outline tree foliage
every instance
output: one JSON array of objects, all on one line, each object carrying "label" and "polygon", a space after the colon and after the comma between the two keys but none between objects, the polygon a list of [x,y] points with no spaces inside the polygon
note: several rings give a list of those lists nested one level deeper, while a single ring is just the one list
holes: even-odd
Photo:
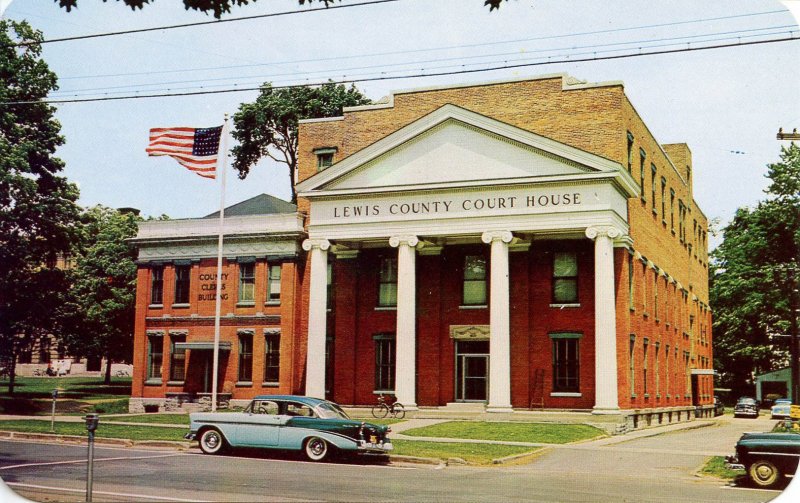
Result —
[{"label": "tree foliage", "polygon": [[245,178],[254,164],[264,157],[268,157],[289,167],[290,184],[292,192],[292,202],[296,202],[296,193],[294,187],[294,175],[297,163],[298,121],[302,119],[341,116],[344,107],[371,103],[355,86],[347,87],[341,84],[328,83],[320,86],[308,87],[298,87],[275,89],[268,83],[262,86],[258,97],[254,103],[243,103],[233,117],[235,128],[232,135],[240,143],[232,149],[234,160],[233,166],[239,173],[239,178]]},{"label": "tree foliage", "polygon": [[[60,133],[60,124],[54,119],[55,107],[40,103],[17,105],[11,104],[0,107],[0,356],[11,369],[13,391],[14,361],[20,351],[29,348],[52,328],[47,313],[66,288],[62,272],[54,269],[57,258],[69,250],[76,236],[79,210],[76,204],[78,189],[58,173],[63,169],[63,162],[54,156],[56,148],[65,141]],[[57,89],[57,77],[40,57],[42,34],[23,22],[0,20],[0,102],[35,101],[44,99],[51,90]],[[11,44],[29,42],[35,43],[15,48]]]},{"label": "tree foliage", "polygon": [[714,343],[715,367],[721,374],[721,385],[732,388],[737,394],[752,393],[752,375],[788,366],[788,338],[775,336],[789,334],[791,325],[790,297],[793,293],[793,276],[797,270],[800,241],[800,159],[798,146],[793,145],[782,149],[780,162],[769,165],[767,176],[772,182],[768,190],[769,197],[752,209],[741,208],[724,231],[724,241],[712,254],[711,304],[714,310]]},{"label": "tree foliage", "polygon": [[[224,14],[230,13],[232,7],[246,6],[250,3],[254,3],[258,0],[183,0],[186,10],[195,10],[207,13],[213,13],[214,17],[218,19]],[[152,1],[148,0],[122,0],[125,5],[129,6],[132,10],[141,9]],[[54,0],[61,7],[70,12],[73,8],[77,8],[78,0]],[[508,0],[484,0],[484,5],[489,6],[490,10],[499,9],[502,2]],[[327,7],[334,4],[336,0],[316,0],[318,4],[321,4]],[[312,4],[315,0],[298,0],[299,5]],[[109,0],[102,0],[105,2]]]},{"label": "tree foliage", "polygon": [[132,213],[96,206],[85,211],[83,217],[82,238],[79,246],[75,248],[74,268],[70,270],[71,287],[69,296],[57,312],[61,325],[58,332],[60,340],[71,354],[78,356],[103,357],[107,358],[106,381],[110,382],[110,367],[112,362],[131,361],[135,306],[136,274],[136,250],[126,240],[135,236],[141,219]]}]

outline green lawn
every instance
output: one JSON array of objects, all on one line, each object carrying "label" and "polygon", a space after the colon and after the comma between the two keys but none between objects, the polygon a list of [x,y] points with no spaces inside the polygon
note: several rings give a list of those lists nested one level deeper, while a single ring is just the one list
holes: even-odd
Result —
[{"label": "green lawn", "polygon": [[[187,432],[181,429],[156,427],[103,424],[102,417],[96,433],[96,437],[129,439],[134,440],[164,440],[183,441],[183,435]],[[50,422],[39,420],[12,420],[10,421],[0,421],[0,430],[7,431],[16,431],[34,433],[50,433]],[[87,436],[87,431],[84,423],[55,422],[55,434]]]},{"label": "green lawn", "polygon": [[105,419],[108,421],[114,421],[157,424],[186,425],[188,428],[189,422],[189,414],[145,414],[143,415],[109,417]]},{"label": "green lawn", "polygon": [[728,469],[725,465],[725,459],[721,456],[714,456],[709,459],[699,473],[703,475],[711,476],[723,479],[731,480],[739,476],[744,475],[744,470],[734,470]]},{"label": "green lawn", "polygon": [[[59,398],[83,400],[87,399],[98,400],[130,397],[131,391],[131,377],[112,377],[110,385],[104,385],[104,377],[16,377],[15,382],[15,388],[13,397],[18,398],[39,399],[37,398],[51,399],[53,389],[59,388]],[[9,381],[5,379],[0,382],[0,396],[13,396],[8,393]]]},{"label": "green lawn", "polygon": [[509,456],[533,452],[539,449],[530,447],[486,444],[447,443],[401,440],[393,440],[394,449],[391,454],[443,459],[454,458],[461,458],[469,463],[478,464],[490,464],[493,460]]},{"label": "green lawn", "polygon": [[451,421],[405,431],[404,435],[423,437],[456,438],[469,439],[561,444],[605,436],[602,430],[588,425],[572,424],[497,422]]}]

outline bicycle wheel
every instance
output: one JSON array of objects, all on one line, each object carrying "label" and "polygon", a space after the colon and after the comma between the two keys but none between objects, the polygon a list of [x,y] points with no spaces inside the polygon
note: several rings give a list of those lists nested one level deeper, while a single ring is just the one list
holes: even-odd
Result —
[{"label": "bicycle wheel", "polygon": [[373,417],[378,418],[385,418],[389,412],[389,407],[385,404],[379,404],[372,407],[372,413]]},{"label": "bicycle wheel", "polygon": [[395,403],[393,406],[393,416],[398,419],[403,419],[405,415],[405,410],[403,405],[399,403]]}]

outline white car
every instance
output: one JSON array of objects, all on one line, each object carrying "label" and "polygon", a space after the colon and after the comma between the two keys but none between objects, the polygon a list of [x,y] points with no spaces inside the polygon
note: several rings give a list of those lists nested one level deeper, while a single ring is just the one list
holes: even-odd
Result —
[{"label": "white car", "polygon": [[785,419],[790,417],[791,406],[792,404],[792,400],[787,398],[783,398],[779,399],[776,399],[771,409],[771,419]]}]

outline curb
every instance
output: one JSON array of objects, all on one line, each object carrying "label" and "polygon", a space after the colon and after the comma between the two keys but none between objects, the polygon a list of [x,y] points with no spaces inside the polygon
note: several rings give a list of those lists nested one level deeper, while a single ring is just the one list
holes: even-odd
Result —
[{"label": "curb", "polygon": [[492,460],[492,464],[507,464],[522,460],[531,461],[548,452],[553,449],[550,447],[543,447],[532,451],[515,455],[508,456]]},{"label": "curb", "polygon": [[441,459],[435,458],[418,457],[414,456],[400,455],[389,455],[390,462],[401,462],[421,464],[434,465],[440,465],[444,466],[445,464]]},{"label": "curb", "polygon": [[[189,449],[192,444],[188,442],[157,440],[144,440],[136,441],[128,439],[122,439],[103,437],[95,437],[95,443],[107,445],[127,447],[162,447],[175,448],[181,450]],[[5,439],[36,440],[46,440],[67,443],[73,443],[84,444],[88,443],[88,438],[84,436],[42,433],[34,433],[11,431],[0,431],[0,438]]]}]

